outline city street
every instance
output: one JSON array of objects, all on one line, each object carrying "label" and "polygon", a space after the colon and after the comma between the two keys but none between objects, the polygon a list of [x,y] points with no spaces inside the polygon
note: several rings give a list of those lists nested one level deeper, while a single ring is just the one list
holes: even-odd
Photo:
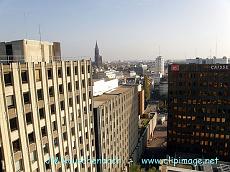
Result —
[{"label": "city street", "polygon": [[144,155],[143,153],[143,158],[157,158],[162,159],[160,158],[165,158],[166,154],[166,149],[167,131],[167,121],[165,121],[162,125],[158,124],[155,129],[154,134],[154,135],[151,141],[149,141],[146,149]]}]

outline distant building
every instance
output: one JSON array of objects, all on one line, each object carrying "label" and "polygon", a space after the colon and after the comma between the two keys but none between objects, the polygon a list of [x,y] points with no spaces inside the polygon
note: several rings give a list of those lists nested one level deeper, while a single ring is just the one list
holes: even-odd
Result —
[{"label": "distant building", "polygon": [[113,90],[93,98],[94,102],[94,118],[95,124],[96,146],[96,155],[97,159],[111,159],[115,160],[115,163],[103,163],[97,164],[97,171],[106,171],[115,172],[122,171],[127,168],[127,164],[130,158],[136,159],[138,154],[138,150],[135,151],[138,141],[138,95],[137,86],[119,86]]},{"label": "distant building", "polygon": [[155,74],[157,74],[162,73],[160,74],[164,75],[164,60],[162,56],[158,56],[155,61]]},{"label": "distant building", "polygon": [[0,61],[1,63],[22,62],[49,62],[59,60],[61,59],[61,52],[60,43],[58,42],[50,42],[42,41],[32,40],[22,39],[24,40],[19,40],[8,42],[0,42]]},{"label": "distant building", "polygon": [[96,41],[95,52],[95,64],[97,67],[101,67],[102,65],[102,56],[100,55],[98,45]]},{"label": "distant building", "polygon": [[230,116],[230,110],[229,106],[230,102],[230,85],[229,81],[230,71],[230,65],[226,64],[173,64],[169,66],[168,85],[168,125],[167,144],[168,150],[172,155],[176,152],[182,152],[195,153],[207,158],[213,158],[217,157],[221,160],[230,161],[230,130],[229,126]]},{"label": "distant building", "polygon": [[135,77],[136,76],[136,72],[134,71],[130,71],[130,77]]},{"label": "distant building", "polygon": [[93,96],[96,96],[101,95],[106,92],[110,91],[118,87],[118,79],[106,80],[102,79],[100,80],[95,80],[93,84]]},{"label": "distant building", "polygon": [[227,57],[224,56],[223,58],[216,58],[215,56],[212,58],[207,58],[205,59],[197,57],[198,58],[192,59],[186,59],[186,64],[228,64],[228,60]]}]

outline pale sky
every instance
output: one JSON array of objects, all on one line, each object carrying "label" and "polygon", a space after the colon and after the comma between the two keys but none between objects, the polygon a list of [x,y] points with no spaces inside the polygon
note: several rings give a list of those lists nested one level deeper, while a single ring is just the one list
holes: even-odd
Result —
[{"label": "pale sky", "polygon": [[100,52],[104,60],[108,60],[127,59],[131,60],[146,59],[152,59],[159,55],[159,46],[160,48],[160,54],[166,59],[175,59],[192,58],[196,56],[207,57],[216,55],[216,41],[217,43],[217,57],[225,56],[230,57],[230,0],[35,0],[0,0],[0,41],[7,41],[27,38],[39,40],[38,28],[40,23],[42,35],[42,40],[51,41],[61,41],[62,56],[73,56],[78,57],[85,56],[93,58],[95,42],[98,41]]}]

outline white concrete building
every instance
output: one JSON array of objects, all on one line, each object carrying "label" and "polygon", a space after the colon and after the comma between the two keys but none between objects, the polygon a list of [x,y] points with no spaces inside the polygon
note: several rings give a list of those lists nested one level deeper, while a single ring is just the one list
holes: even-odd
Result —
[{"label": "white concrete building", "polygon": [[22,39],[24,40],[19,40],[8,42],[0,42],[0,61],[1,63],[20,62],[22,63],[27,62],[49,62],[62,59],[61,58],[61,52],[60,43],[58,42],[52,42],[42,41],[32,40]]},{"label": "white concrete building", "polygon": [[130,158],[136,158],[138,155],[138,149],[135,150],[138,140],[138,118],[139,106],[137,86],[120,86],[115,89],[102,95],[93,98],[94,103],[95,135],[97,135],[96,140],[96,150],[98,159],[108,159],[119,160],[114,163],[109,163],[97,164],[97,170],[105,172],[120,172],[125,170]]},{"label": "white concrete building", "polygon": [[[96,171],[94,163],[67,163],[61,162],[61,158],[67,160],[80,160],[95,159],[96,155],[95,148],[94,122],[92,111],[92,97],[91,62],[87,60],[81,61],[65,61],[48,63],[44,62],[36,63],[31,62],[22,64],[18,63],[4,64],[0,64],[0,135],[1,171],[12,172],[24,171],[27,172],[70,172],[83,172]],[[58,158],[57,164],[47,161],[51,158]]]},{"label": "white concrete building", "polygon": [[162,56],[158,56],[155,61],[155,74],[157,74],[162,73],[160,74],[164,75],[164,60]]},{"label": "white concrete building", "polygon": [[93,96],[96,96],[101,95],[106,92],[110,91],[118,87],[118,79],[106,80],[103,79],[101,80],[94,81],[93,86]]}]

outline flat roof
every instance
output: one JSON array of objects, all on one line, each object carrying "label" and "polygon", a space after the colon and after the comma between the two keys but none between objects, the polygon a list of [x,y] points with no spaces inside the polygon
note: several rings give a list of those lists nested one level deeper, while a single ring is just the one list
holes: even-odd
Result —
[{"label": "flat roof", "polygon": [[120,94],[121,94],[128,91],[135,86],[119,86],[113,90],[110,91],[98,96],[93,97],[94,103],[94,108],[96,108],[101,105],[102,105],[108,101],[111,100]]}]

